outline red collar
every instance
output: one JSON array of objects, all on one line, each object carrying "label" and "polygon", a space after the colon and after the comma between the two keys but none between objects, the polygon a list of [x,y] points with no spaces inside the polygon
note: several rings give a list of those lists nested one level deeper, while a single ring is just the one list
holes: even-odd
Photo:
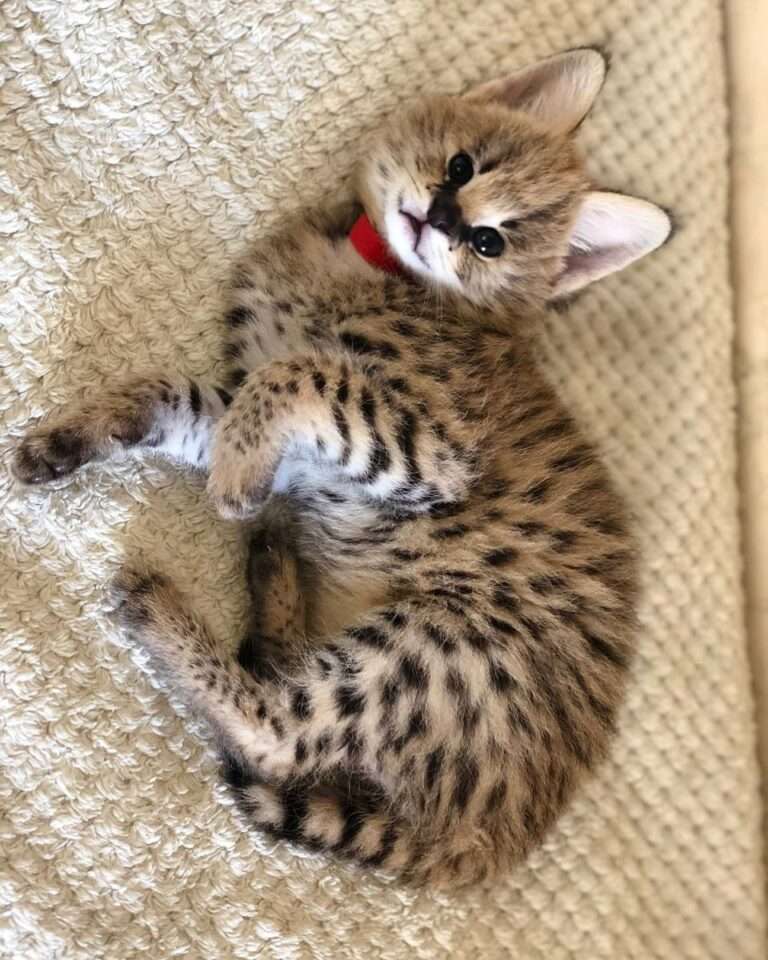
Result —
[{"label": "red collar", "polygon": [[402,272],[402,266],[395,258],[384,240],[376,230],[367,215],[363,213],[356,220],[349,233],[349,238],[357,253],[369,264],[388,273],[397,274]]}]

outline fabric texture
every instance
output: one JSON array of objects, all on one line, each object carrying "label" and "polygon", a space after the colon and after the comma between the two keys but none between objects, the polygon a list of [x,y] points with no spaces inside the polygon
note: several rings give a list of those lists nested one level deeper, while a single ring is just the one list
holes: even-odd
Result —
[{"label": "fabric texture", "polygon": [[[726,215],[728,143],[720,5],[714,0],[391,0],[67,0],[5,0],[0,9],[0,217],[2,474],[0,480],[0,949],[7,958],[79,960],[182,957],[352,960],[456,957],[462,960],[634,958],[756,960],[765,954],[759,799],[740,579]],[[353,162],[360,132],[417,91],[455,91],[554,51],[599,42],[614,56],[608,83],[581,136],[597,183],[657,200],[673,211],[679,230],[664,251],[587,291],[568,314],[549,317],[541,333],[550,374],[600,444],[636,518],[643,558],[642,643],[614,754],[531,861],[495,884],[457,893],[418,892],[252,834],[240,821],[218,780],[205,727],[165,694],[107,620],[104,585],[124,558],[139,555],[173,575],[226,643],[234,643],[244,622],[243,546],[238,528],[215,518],[200,481],[155,463],[97,464],[47,490],[18,491],[7,474],[8,450],[30,420],[129,374],[161,369],[203,375],[216,362],[223,285],[234,257],[291,209],[332,195]]]},{"label": "fabric texture", "polygon": [[752,656],[752,667],[757,698],[760,750],[763,773],[768,772],[768,416],[768,205],[768,112],[765,108],[765,91],[768,87],[768,62],[764,56],[763,39],[768,31],[768,6],[750,9],[734,0],[728,6],[729,70],[732,106],[732,201],[733,277],[736,295],[737,339],[737,366],[740,406],[740,467],[747,602],[747,623]]}]

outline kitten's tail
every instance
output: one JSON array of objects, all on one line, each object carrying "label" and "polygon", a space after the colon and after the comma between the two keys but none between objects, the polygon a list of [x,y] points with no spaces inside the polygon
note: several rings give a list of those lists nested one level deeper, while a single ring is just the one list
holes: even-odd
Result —
[{"label": "kitten's tail", "polygon": [[392,814],[386,798],[372,787],[367,793],[336,784],[296,780],[279,786],[259,780],[232,756],[225,755],[222,774],[232,789],[238,806],[255,826],[272,836],[318,851],[328,852],[349,859],[367,868],[379,868],[399,875],[402,880],[419,885],[453,886],[480,881],[487,876],[489,864],[486,857],[477,857],[472,850],[455,851],[447,837],[439,844],[425,844],[424,832]]}]

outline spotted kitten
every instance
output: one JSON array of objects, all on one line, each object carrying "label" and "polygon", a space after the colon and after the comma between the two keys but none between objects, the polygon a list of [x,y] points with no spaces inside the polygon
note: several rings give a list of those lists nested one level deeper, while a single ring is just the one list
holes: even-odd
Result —
[{"label": "spotted kitten", "polygon": [[557,56],[463,96],[428,98],[399,112],[374,139],[358,169],[358,201],[328,215],[307,215],[258,245],[238,268],[225,328],[233,379],[227,390],[181,379],[144,379],[96,398],[27,434],[17,451],[15,470],[23,481],[39,484],[120,450],[152,451],[209,471],[208,489],[223,515],[246,521],[249,539],[248,577],[254,600],[251,626],[236,655],[220,645],[165,576],[148,570],[123,569],[114,586],[119,618],[218,733],[226,778],[251,821],[273,835],[391,870],[414,882],[474,882],[524,856],[542,837],[581,780],[603,756],[615,726],[634,644],[635,560],[621,505],[597,456],[536,366],[532,336],[546,306],[656,248],[669,234],[669,218],[649,202],[592,190],[572,136],[602,86],[605,62],[595,50],[579,50]]}]

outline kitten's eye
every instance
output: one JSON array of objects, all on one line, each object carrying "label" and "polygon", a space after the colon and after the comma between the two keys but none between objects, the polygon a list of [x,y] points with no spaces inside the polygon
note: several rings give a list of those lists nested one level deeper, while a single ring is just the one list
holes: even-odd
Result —
[{"label": "kitten's eye", "polygon": [[472,179],[474,172],[473,164],[471,159],[468,154],[463,152],[457,154],[450,159],[448,166],[448,173],[451,184],[457,186],[461,186],[467,183]]},{"label": "kitten's eye", "polygon": [[477,252],[484,257],[493,258],[500,256],[504,247],[504,240],[500,233],[495,229],[488,227],[479,227],[473,231],[471,238],[472,245]]}]

